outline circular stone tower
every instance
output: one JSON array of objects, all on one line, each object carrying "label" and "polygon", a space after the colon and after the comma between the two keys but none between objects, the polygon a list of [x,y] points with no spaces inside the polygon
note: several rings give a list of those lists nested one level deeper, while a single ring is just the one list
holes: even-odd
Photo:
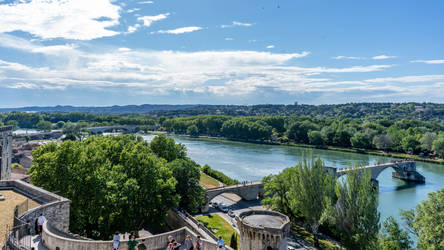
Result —
[{"label": "circular stone tower", "polygon": [[280,213],[271,211],[261,210],[254,210],[241,213],[237,219],[237,223],[240,233],[240,249],[245,250],[274,250],[287,249],[287,243],[286,238],[290,231],[290,221],[288,217]]}]

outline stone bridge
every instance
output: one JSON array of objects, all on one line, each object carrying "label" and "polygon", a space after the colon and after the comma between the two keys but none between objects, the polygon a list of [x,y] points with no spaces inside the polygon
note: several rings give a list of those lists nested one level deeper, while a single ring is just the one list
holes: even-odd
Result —
[{"label": "stone bridge", "polygon": [[95,127],[91,127],[86,129],[93,134],[100,134],[106,132],[111,132],[117,130],[122,130],[126,133],[134,133],[140,131],[140,126],[120,125],[122,126],[111,126]]},{"label": "stone bridge", "polygon": [[346,174],[351,171],[359,171],[368,170],[371,172],[372,180],[377,183],[376,179],[377,179],[381,172],[382,172],[387,168],[391,168],[395,171],[392,173],[392,177],[408,181],[421,183],[425,183],[425,177],[416,171],[416,162],[413,160],[396,160],[398,161],[393,161],[386,163],[371,165],[355,168],[348,168],[338,169],[335,167],[326,167],[328,171],[334,172],[335,176],[339,177]]},{"label": "stone bridge", "polygon": [[207,212],[209,208],[209,203],[212,199],[221,194],[226,193],[233,193],[239,195],[242,199],[247,200],[255,200],[260,196],[264,194],[264,186],[262,182],[258,181],[256,182],[252,182],[234,185],[209,189],[206,190],[205,199],[206,203],[202,209],[202,212]]}]

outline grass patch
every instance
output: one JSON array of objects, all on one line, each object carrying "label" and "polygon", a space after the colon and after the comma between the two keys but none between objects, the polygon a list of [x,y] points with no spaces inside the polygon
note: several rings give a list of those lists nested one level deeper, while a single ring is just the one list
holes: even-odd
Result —
[{"label": "grass patch", "polygon": [[208,189],[209,188],[214,188],[219,187],[219,182],[215,179],[202,172],[201,171],[200,182],[199,180],[200,185]]},{"label": "grass patch", "polygon": [[[202,223],[208,228],[212,230],[216,236],[221,235],[223,240],[224,240],[226,245],[229,246],[231,245],[231,238],[233,233],[237,234],[236,235],[239,240],[239,236],[237,233],[229,223],[220,216],[216,214],[212,214],[214,215],[206,215],[198,216],[196,219]],[[238,240],[238,244],[237,249],[239,249],[239,244],[240,242]]]},{"label": "grass patch", "polygon": [[[303,240],[304,240],[313,246],[314,243],[313,234],[306,230],[305,228],[295,224],[291,224],[291,232],[297,237]],[[338,247],[332,243],[326,240],[319,239],[319,244],[321,248],[321,249],[334,250],[339,250],[342,249]]]}]

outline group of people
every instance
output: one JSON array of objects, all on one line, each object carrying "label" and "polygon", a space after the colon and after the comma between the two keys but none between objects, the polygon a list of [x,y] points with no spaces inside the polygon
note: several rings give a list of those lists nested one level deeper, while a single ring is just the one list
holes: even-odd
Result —
[{"label": "group of people", "polygon": [[[203,250],[203,242],[200,236],[198,234],[195,245],[190,235],[187,235],[183,245],[182,249],[189,250]],[[140,243],[136,238],[134,232],[131,232],[129,238],[127,249],[130,250],[144,250],[148,249],[145,243],[145,239],[142,239]],[[181,249],[182,244],[176,241],[172,236],[168,236],[168,241],[167,250],[177,250]],[[119,232],[116,232],[113,237],[113,250],[119,250],[120,244],[120,236]]]},{"label": "group of people", "polygon": [[[131,232],[129,236],[129,239],[127,249],[130,250],[146,250],[148,249],[145,243],[145,239],[142,239],[140,243],[138,240],[136,240],[135,232]],[[120,246],[120,236],[119,232],[115,232],[114,236],[113,237],[113,250],[118,250]]]},{"label": "group of people", "polygon": [[[198,235],[196,240],[196,244],[193,243],[193,240],[192,240],[190,235],[187,235],[185,240],[183,244],[184,244],[184,247],[181,249],[190,250],[203,250],[203,242],[200,236],[201,235]],[[172,236],[168,236],[168,244],[166,249],[169,250],[178,250],[180,249],[182,245],[175,240]]]},{"label": "group of people", "polygon": [[42,236],[43,229],[43,225],[46,220],[47,220],[45,216],[41,213],[39,217],[35,219],[34,224],[34,232],[33,232],[32,228],[31,223],[28,219],[27,224],[27,226],[28,234],[33,236],[35,231],[36,236],[37,234],[41,236]]}]

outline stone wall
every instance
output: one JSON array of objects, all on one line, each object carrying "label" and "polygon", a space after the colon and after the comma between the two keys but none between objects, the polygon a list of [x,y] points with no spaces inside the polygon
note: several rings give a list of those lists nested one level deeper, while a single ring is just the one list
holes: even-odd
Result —
[{"label": "stone wall", "polygon": [[[42,236],[44,245],[50,250],[54,250],[58,249],[62,250],[87,250],[91,249],[98,250],[108,250],[112,249],[112,241],[105,241],[83,240],[68,238],[60,235],[52,226],[51,221],[46,221],[43,227],[43,232]],[[186,236],[190,235],[194,242],[196,242],[196,235],[186,227],[182,227],[182,228],[165,233],[147,237],[137,239],[140,243],[143,238],[148,249],[157,250],[164,250],[168,243],[168,236],[172,236],[177,242],[183,242]],[[203,240],[204,245],[204,249],[217,249],[216,243],[205,240]],[[126,249],[127,241],[121,241],[120,249]]]}]

